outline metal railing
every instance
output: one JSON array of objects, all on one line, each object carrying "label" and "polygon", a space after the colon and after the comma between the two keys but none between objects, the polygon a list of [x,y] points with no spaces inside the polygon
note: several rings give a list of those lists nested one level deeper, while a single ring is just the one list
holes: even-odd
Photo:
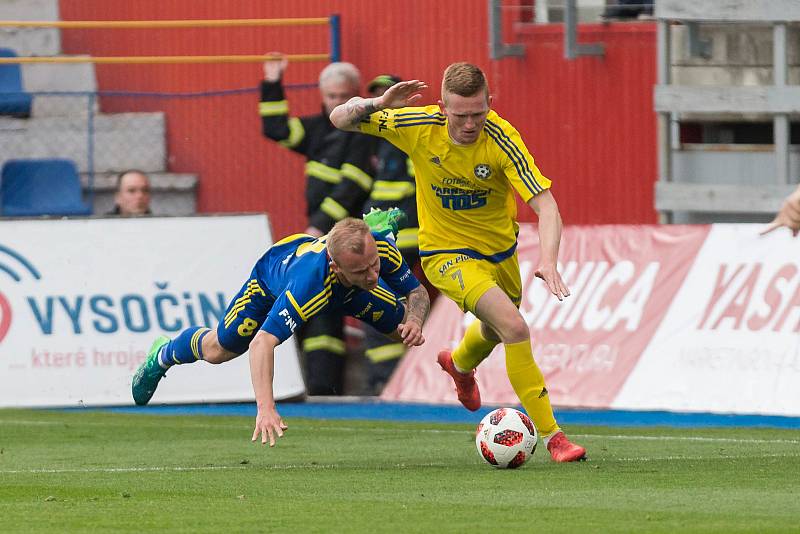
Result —
[{"label": "metal railing", "polygon": [[[319,18],[250,19],[181,20],[109,21],[16,21],[8,20],[0,21],[0,27],[25,28],[90,29],[146,29],[179,28],[242,27],[249,26],[284,26],[329,25],[329,53],[286,55],[287,60],[298,62],[309,61],[340,61],[341,52],[340,17],[335,14],[329,17]],[[111,57],[73,56],[35,56],[5,57],[0,59],[0,64],[47,63],[153,64],[172,63],[242,63],[263,62],[273,56],[263,54],[242,55],[168,56],[115,56]]]}]

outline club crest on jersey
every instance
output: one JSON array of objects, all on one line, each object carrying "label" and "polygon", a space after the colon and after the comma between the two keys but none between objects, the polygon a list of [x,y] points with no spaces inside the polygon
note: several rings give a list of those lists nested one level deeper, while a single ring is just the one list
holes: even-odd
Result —
[{"label": "club crest on jersey", "polygon": [[492,170],[490,166],[486,164],[481,163],[474,167],[474,173],[475,177],[481,180],[485,180],[489,178],[492,174]]},{"label": "club crest on jersey", "polygon": [[430,158],[430,162],[438,166],[441,166],[441,161],[439,157],[437,156],[433,156],[435,157]]}]

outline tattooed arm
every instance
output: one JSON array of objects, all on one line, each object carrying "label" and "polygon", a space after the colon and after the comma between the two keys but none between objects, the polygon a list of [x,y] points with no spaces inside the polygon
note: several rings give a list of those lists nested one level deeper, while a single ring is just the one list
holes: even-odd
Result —
[{"label": "tattooed arm", "polygon": [[400,82],[391,87],[380,97],[370,98],[355,97],[335,108],[330,115],[331,122],[339,129],[350,131],[359,131],[359,123],[373,113],[383,109],[394,109],[408,106],[419,100],[423,96],[418,93],[428,87],[425,83],[417,80]]},{"label": "tattooed arm", "polygon": [[330,116],[330,120],[337,128],[348,131],[359,131],[359,123],[373,113],[382,109],[377,102],[380,98],[371,98],[353,97],[345,103],[338,106],[333,110]]},{"label": "tattooed arm", "polygon": [[415,346],[423,344],[425,340],[421,330],[430,308],[430,302],[428,292],[421,284],[407,295],[406,313],[402,323],[397,327],[397,333],[404,344],[408,346]]}]

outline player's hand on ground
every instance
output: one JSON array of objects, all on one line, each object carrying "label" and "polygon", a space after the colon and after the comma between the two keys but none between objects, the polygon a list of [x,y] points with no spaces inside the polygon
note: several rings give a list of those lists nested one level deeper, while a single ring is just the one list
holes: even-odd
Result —
[{"label": "player's hand on ground", "polygon": [[261,442],[263,446],[269,442],[270,447],[274,446],[276,442],[276,437],[283,437],[283,431],[288,428],[276,410],[274,409],[259,409],[256,418],[255,429],[252,438],[253,443],[261,436]]},{"label": "player's hand on ground", "polygon": [[398,324],[397,331],[405,345],[410,347],[422,345],[425,341],[422,331],[422,327],[416,320],[409,320],[404,323]]},{"label": "player's hand on ground", "polygon": [[288,65],[288,59],[282,53],[276,52],[269,52],[265,55],[273,57],[264,62],[264,80],[271,82],[275,82],[280,80],[284,71],[285,71]]},{"label": "player's hand on ground", "polygon": [[543,280],[551,293],[561,300],[570,295],[569,290],[562,278],[555,265],[546,265],[538,267],[535,272],[535,276]]},{"label": "player's hand on ground", "polygon": [[780,227],[784,226],[792,230],[793,235],[796,236],[800,233],[800,188],[786,198],[780,210],[773,221],[763,230],[759,233],[762,235],[766,234]]},{"label": "player's hand on ground", "polygon": [[388,89],[381,97],[377,97],[377,104],[380,109],[394,109],[409,106],[416,102],[422,98],[421,91],[427,89],[427,85],[423,82],[418,80],[411,80],[407,81],[399,82]]}]

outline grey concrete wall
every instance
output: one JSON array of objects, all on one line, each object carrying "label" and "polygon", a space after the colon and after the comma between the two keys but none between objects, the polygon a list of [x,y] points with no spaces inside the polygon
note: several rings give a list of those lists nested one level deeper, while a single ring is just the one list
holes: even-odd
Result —
[{"label": "grey concrete wall", "polygon": [[[64,64],[50,63],[43,64],[22,64],[21,68],[23,87],[30,93],[46,92],[97,92],[94,64],[88,63]],[[87,117],[91,105],[94,113],[98,112],[99,106],[96,98],[92,99],[87,95],[48,95],[34,94],[32,106],[32,117],[58,116],[65,117]]]},{"label": "grey concrete wall", "polygon": [[[682,25],[672,26],[672,45],[671,50],[673,83],[680,85],[729,85],[738,86],[771,85],[773,81],[773,33],[771,25],[757,24],[713,24],[705,23],[698,26],[699,39],[707,40],[710,44],[710,58],[694,57],[690,55],[687,38],[688,32],[687,27]],[[800,84],[800,24],[791,24],[787,31],[787,53],[789,84]]]},{"label": "grey concrete wall", "polygon": [[[44,28],[20,28],[0,27],[0,46],[12,48],[21,56],[50,56],[60,54],[61,50],[60,33],[58,29]],[[15,20],[28,21],[41,20],[52,21],[59,20],[58,0],[0,0],[0,20]]]},{"label": "grey concrete wall", "polygon": [[[165,117],[160,113],[122,113],[96,116],[94,123],[94,172],[117,171],[132,168],[138,168],[146,172],[160,172],[166,169]],[[81,172],[87,172],[89,165],[89,123],[84,117],[53,117],[22,119],[0,118],[0,163],[13,158],[67,158],[73,160]]]}]

